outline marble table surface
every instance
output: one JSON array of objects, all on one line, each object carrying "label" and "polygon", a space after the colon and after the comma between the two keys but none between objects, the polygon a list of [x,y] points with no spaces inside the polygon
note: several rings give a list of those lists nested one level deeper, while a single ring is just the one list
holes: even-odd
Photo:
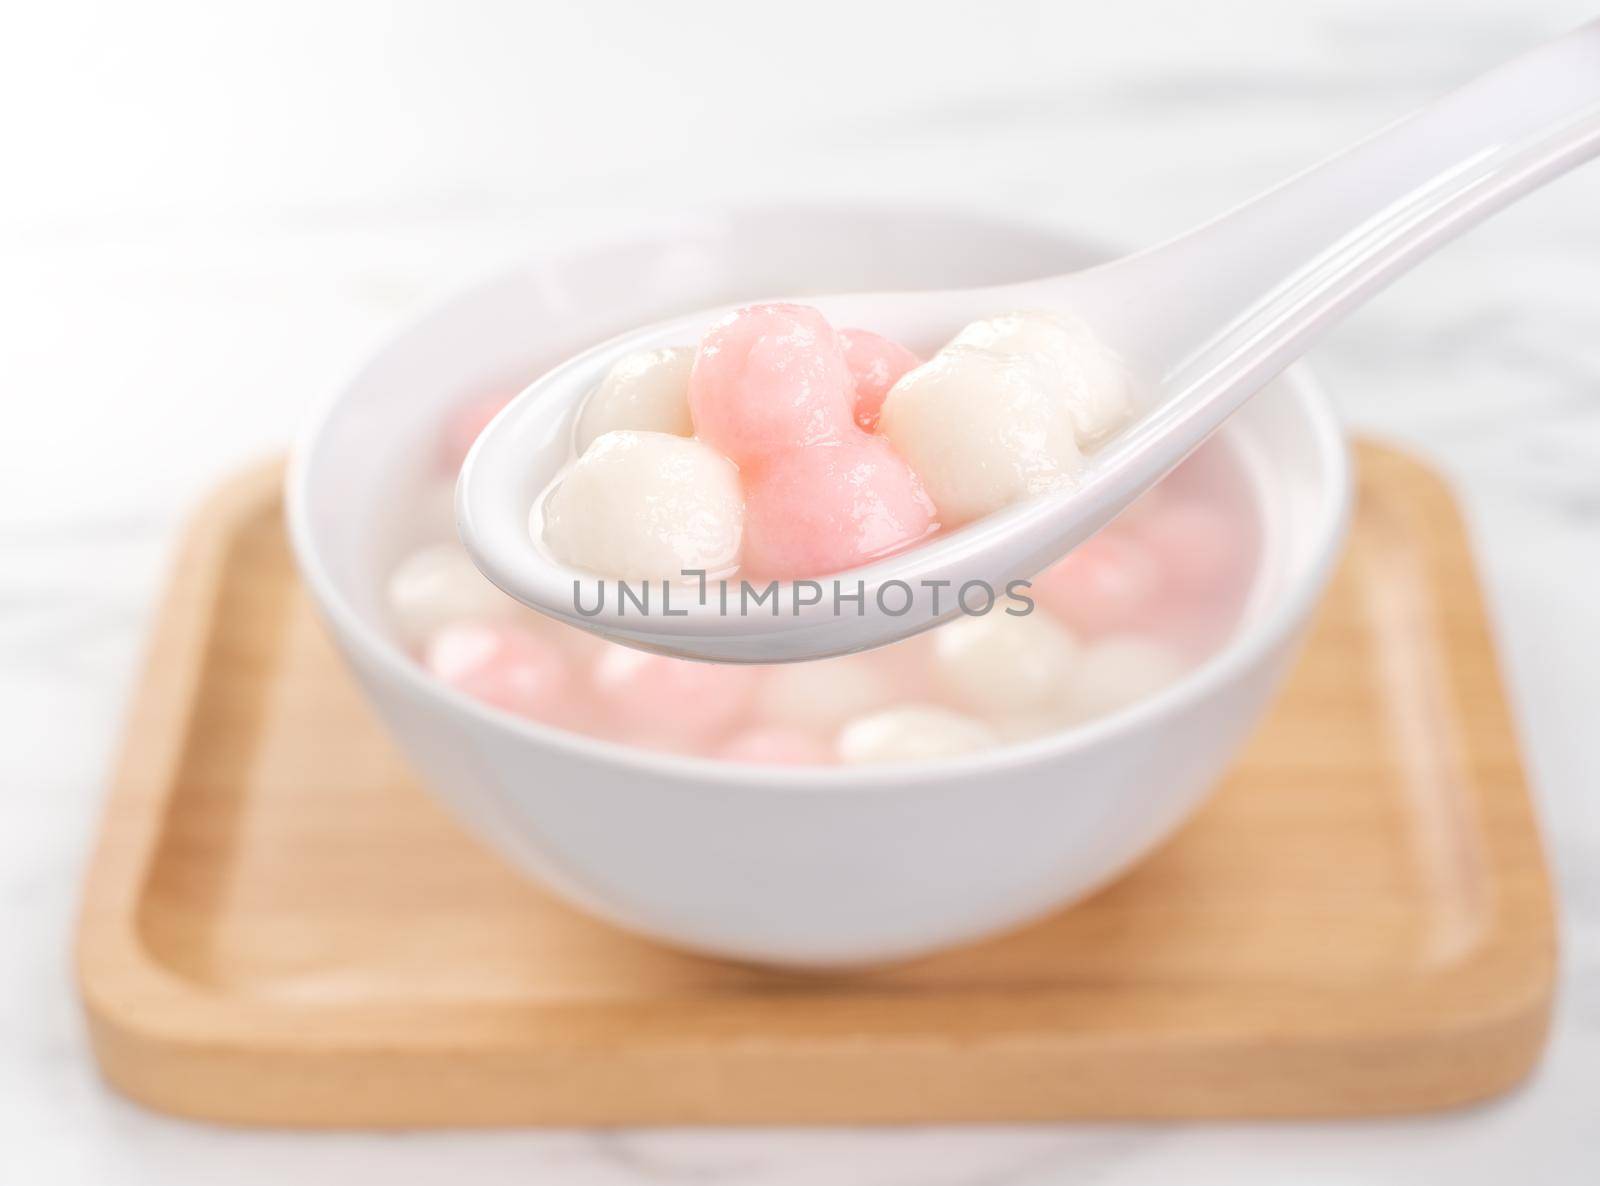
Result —
[{"label": "marble table surface", "polygon": [[281,449],[307,407],[401,321],[459,283],[560,236],[627,221],[631,211],[783,196],[1005,204],[1121,242],[1151,242],[1221,209],[1502,57],[1590,15],[1565,0],[1368,0],[1321,6],[1228,2],[1126,6],[809,4],[794,13],[731,1],[698,5],[56,4],[10,13],[0,47],[0,117],[9,169],[0,193],[0,1076],[0,1183],[203,1183],[440,1182],[926,1184],[1595,1181],[1600,1163],[1600,464],[1600,169],[1573,176],[1472,234],[1336,330],[1312,358],[1350,425],[1424,453],[1453,477],[1467,508],[1561,897],[1562,987],[1548,1055],[1527,1084],[1501,1100],[1457,1114],[1358,1123],[299,1135],[225,1130],[157,1117],[119,1099],[96,1079],[71,986],[69,944],[77,887],[144,632],[185,509],[241,462]]}]

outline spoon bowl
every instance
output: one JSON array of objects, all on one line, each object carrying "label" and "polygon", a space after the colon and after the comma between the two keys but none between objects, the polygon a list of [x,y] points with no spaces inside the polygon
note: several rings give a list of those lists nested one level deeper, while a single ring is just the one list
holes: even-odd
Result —
[{"label": "spoon bowl", "polygon": [[[639,613],[629,602],[621,613],[613,596],[600,613],[593,612],[596,575],[561,564],[536,545],[528,513],[569,458],[574,421],[585,397],[617,359],[630,352],[693,341],[731,305],[679,317],[613,338],[559,365],[528,388],[495,419],[470,451],[457,484],[457,527],[476,564],[494,583],[535,609],[618,642],[653,651],[716,661],[762,663],[809,659],[866,649],[929,627],[950,614],[954,590],[975,581],[1002,592],[1009,580],[1037,571],[1054,557],[1033,547],[1041,521],[1060,514],[1060,497],[1019,504],[872,564],[815,580],[824,593],[814,604],[804,582],[785,582],[748,612],[724,611],[713,581],[705,599],[692,579],[672,593],[672,615]],[[835,324],[870,324],[898,340],[935,345],[964,324],[999,307],[1023,285],[942,292],[854,294],[805,299]],[[835,613],[834,588],[847,595],[847,613]],[[1066,545],[1079,543],[1097,528],[1089,525]],[[1084,485],[1073,492],[1079,499],[1091,493]]]},{"label": "spoon bowl", "polygon": [[1499,68],[1210,224],[1159,247],[1084,271],[1001,287],[843,295],[807,300],[835,324],[864,326],[919,347],[937,346],[967,321],[1016,309],[1060,310],[1077,315],[1129,362],[1135,381],[1137,421],[1091,456],[1086,470],[1069,489],[1020,503],[871,564],[810,582],[788,582],[754,608],[735,592],[730,608],[704,585],[684,587],[667,612],[646,612],[616,596],[582,607],[578,594],[598,577],[560,564],[536,545],[528,514],[567,460],[576,411],[613,362],[631,351],[694,342],[725,309],[710,310],[630,331],[574,357],[537,380],[491,423],[469,454],[457,485],[457,528],[475,563],[501,589],[541,612],[627,645],[691,658],[760,663],[811,659],[885,645],[960,612],[950,592],[979,582],[993,592],[1030,577],[1096,532],[1175,466],[1328,327],[1462,231],[1600,151],[1600,22],[1593,22]]}]

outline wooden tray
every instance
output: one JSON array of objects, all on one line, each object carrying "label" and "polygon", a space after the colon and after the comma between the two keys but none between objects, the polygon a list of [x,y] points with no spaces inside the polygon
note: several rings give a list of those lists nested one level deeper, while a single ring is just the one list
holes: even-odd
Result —
[{"label": "wooden tray", "polygon": [[196,521],[158,628],[88,880],[78,943],[79,976],[94,1049],[108,1080],[156,1109],[235,1122],[313,1126],[946,1121],[1372,1114],[1459,1105],[1506,1089],[1533,1065],[1545,1034],[1556,958],[1547,878],[1462,527],[1444,485],[1411,459],[1366,445],[1352,545],[1291,684],[1217,797],[1162,851],[1094,899],[1015,935],[897,968],[845,978],[802,978],[684,956],[625,935],[568,910],[469,841],[417,787],[345,674],[295,578],[280,520],[280,468],[244,475],[214,497]]}]

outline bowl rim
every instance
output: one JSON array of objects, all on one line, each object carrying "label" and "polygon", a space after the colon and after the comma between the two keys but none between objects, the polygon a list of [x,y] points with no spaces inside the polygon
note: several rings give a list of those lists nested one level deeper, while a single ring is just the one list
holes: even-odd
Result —
[{"label": "bowl rim", "polygon": [[[1226,642],[1168,686],[1109,714],[1044,735],[950,758],[857,765],[782,766],[652,751],[547,725],[486,705],[433,678],[344,596],[321,557],[309,505],[311,472],[324,431],[359,380],[395,343],[421,331],[440,311],[503,285],[547,259],[579,255],[618,236],[569,239],[560,246],[528,254],[440,297],[392,331],[342,380],[316,400],[292,443],[285,479],[285,519],[296,564],[327,627],[342,644],[442,712],[463,713],[477,725],[574,758],[617,767],[682,787],[794,792],[815,796],[866,791],[917,791],[1057,762],[1160,724],[1234,680],[1284,642],[1312,611],[1339,556],[1353,501],[1352,461],[1345,434],[1321,385],[1303,363],[1295,363],[1274,381],[1304,414],[1319,463],[1328,476],[1314,517],[1314,557],[1254,619],[1241,624]],[[1071,230],[1036,216],[1010,214],[1000,207],[899,203],[822,201],[736,204],[718,210],[742,217],[889,215],[914,211],[919,217],[1004,224],[1043,237],[1070,239]],[[634,237],[642,241],[670,234],[674,222],[645,220]]]}]

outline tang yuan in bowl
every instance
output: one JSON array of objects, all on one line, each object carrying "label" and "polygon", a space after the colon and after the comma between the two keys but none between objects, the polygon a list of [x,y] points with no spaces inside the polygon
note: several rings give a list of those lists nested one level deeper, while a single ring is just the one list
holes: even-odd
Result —
[{"label": "tang yuan in bowl", "polygon": [[[458,296],[397,335],[310,422],[290,465],[289,513],[294,548],[310,594],[369,699],[428,787],[486,842],[574,904],[640,934],[707,954],[789,966],[836,967],[903,959],[1016,926],[1092,892],[1170,834],[1204,798],[1263,711],[1323,589],[1342,538],[1351,483],[1343,439],[1329,407],[1300,368],[1284,376],[1139,503],[1057,565],[986,606],[891,647],[835,659],[767,667],[703,664],[627,649],[523,609],[477,573],[454,535],[450,496],[461,457],[494,411],[546,365],[622,328],[667,314],[784,292],[990,284],[1083,266],[1096,256],[1071,237],[997,216],[831,206],[756,209],[672,224],[636,238],[551,253]],[[638,433],[651,449],[694,440],[684,413],[695,357],[692,343],[608,377],[576,425],[576,453]],[[761,541],[756,568],[826,570],[839,548],[792,539],[772,525],[837,514],[816,507],[816,466],[797,462],[742,489],[705,470],[711,496],[735,498]],[[946,344],[877,342],[864,335],[850,350],[851,441],[876,442],[886,391]],[[571,538],[596,557],[624,556],[627,528],[590,522]],[[886,480],[884,498],[922,529],[916,496]],[[850,462],[892,468],[892,436]],[[571,504],[584,517],[614,489],[602,483]],[[764,425],[726,422],[744,449]]]}]

